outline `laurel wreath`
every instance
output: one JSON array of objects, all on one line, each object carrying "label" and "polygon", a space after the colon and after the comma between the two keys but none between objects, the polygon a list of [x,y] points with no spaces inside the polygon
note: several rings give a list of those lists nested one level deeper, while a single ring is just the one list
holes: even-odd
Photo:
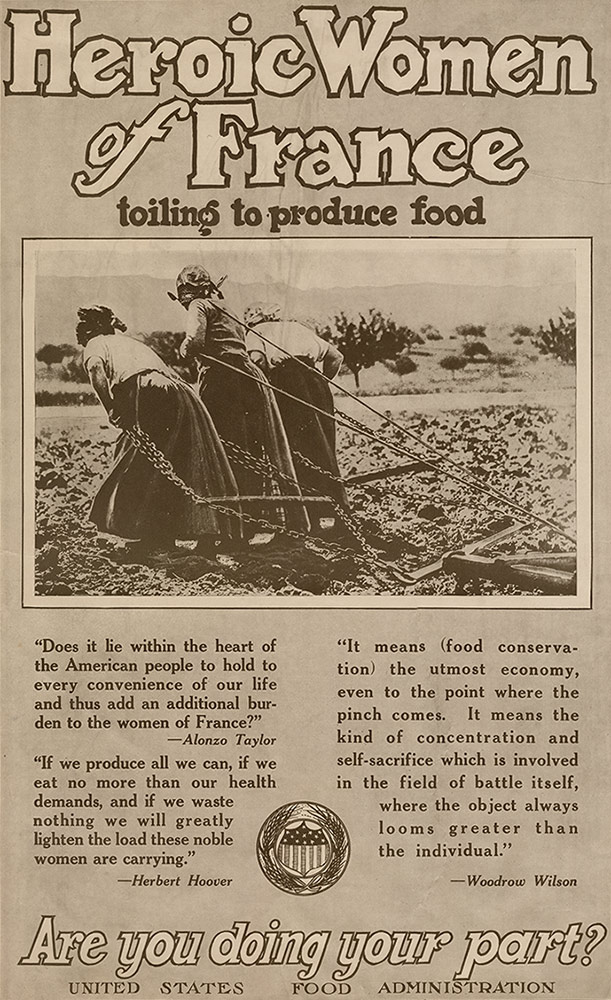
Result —
[{"label": "laurel wreath", "polygon": [[[264,823],[259,833],[257,844],[257,857],[262,870],[270,882],[283,891],[294,894],[312,894],[326,890],[335,884],[343,874],[349,859],[350,843],[347,831],[342,821],[330,810],[315,803],[291,803],[277,809]],[[275,858],[275,847],[279,836],[286,825],[298,819],[320,822],[332,846],[332,856],[326,867],[305,884],[297,877],[292,875],[283,867],[279,865]]]}]

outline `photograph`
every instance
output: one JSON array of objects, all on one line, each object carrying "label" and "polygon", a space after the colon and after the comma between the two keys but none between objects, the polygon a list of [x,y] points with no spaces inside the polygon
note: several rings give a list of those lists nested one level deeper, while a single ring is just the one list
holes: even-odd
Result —
[{"label": "photograph", "polygon": [[2,170],[2,546],[1,791],[2,926],[0,1000],[96,998],[247,1000],[610,1000],[611,584],[609,387],[611,383],[611,3],[607,0],[410,0],[409,5],[171,0],[58,0],[50,7],[6,0],[0,21]]},{"label": "photograph", "polygon": [[589,599],[589,486],[590,248],[586,239],[263,239],[31,240],[24,243],[24,409],[36,447],[25,449],[25,496],[33,533],[23,541],[34,602],[89,599],[218,601],[346,604],[378,598],[402,605],[583,606]]}]

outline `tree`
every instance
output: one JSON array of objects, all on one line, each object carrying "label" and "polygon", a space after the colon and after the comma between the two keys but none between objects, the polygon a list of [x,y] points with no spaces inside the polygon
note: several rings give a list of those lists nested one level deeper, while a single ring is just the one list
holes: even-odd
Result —
[{"label": "tree", "polygon": [[188,381],[193,381],[193,376],[191,363],[182,358],[179,353],[179,347],[184,337],[184,332],[168,331],[154,331],[142,336],[142,340],[157,353],[166,364],[175,370]]},{"label": "tree", "polygon": [[576,321],[575,312],[568,308],[561,310],[561,317],[555,322],[550,318],[548,328],[540,327],[535,339],[535,343],[541,354],[550,355],[567,364],[576,364]]},{"label": "tree", "polygon": [[452,374],[454,380],[456,371],[461,370],[466,366],[467,360],[464,356],[454,355],[448,355],[441,359],[439,362],[440,367],[445,370],[449,370]]},{"label": "tree", "polygon": [[482,339],[486,337],[486,326],[484,325],[465,324],[457,327],[456,332],[458,335],[468,340],[469,338],[476,339]]},{"label": "tree", "polygon": [[158,354],[167,365],[174,365],[180,363],[179,347],[184,335],[178,332],[172,331],[154,331],[150,333],[142,335],[142,340]]},{"label": "tree", "polygon": [[63,361],[64,356],[62,348],[57,345],[51,344],[44,344],[36,353],[36,359],[46,365],[48,370],[52,364],[57,364]]},{"label": "tree", "polygon": [[62,380],[80,383],[88,383],[88,376],[82,361],[82,356],[71,357],[66,364],[65,362],[60,372],[60,376]]},{"label": "tree", "polygon": [[67,343],[63,343],[57,346],[62,353],[62,359],[69,358],[74,358],[79,352],[79,347],[75,344]]},{"label": "tree", "polygon": [[377,310],[370,309],[367,315],[359,314],[358,319],[351,319],[343,311],[334,317],[331,324],[317,327],[316,331],[319,336],[334,343],[343,355],[345,364],[354,376],[356,388],[360,387],[360,372],[370,367],[378,361],[386,362],[394,360],[404,350],[408,351],[417,340],[418,334],[406,327],[398,325],[391,317],[385,316]]}]

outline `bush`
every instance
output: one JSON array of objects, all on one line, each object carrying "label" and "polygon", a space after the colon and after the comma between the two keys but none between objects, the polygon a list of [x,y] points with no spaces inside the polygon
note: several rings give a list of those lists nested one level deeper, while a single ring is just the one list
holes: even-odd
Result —
[{"label": "bush", "polygon": [[486,344],[476,341],[472,341],[464,344],[463,349],[463,356],[470,360],[474,360],[478,357],[487,358],[491,353],[490,349]]},{"label": "bush", "polygon": [[467,363],[467,357],[456,355],[447,355],[439,361],[439,364],[442,369],[450,371],[452,374],[452,378],[455,378],[456,371],[464,369]]},{"label": "bush", "polygon": [[486,337],[486,327],[483,325],[465,324],[457,327],[456,332],[458,335],[466,339],[470,338],[477,339],[482,339]]},{"label": "bush", "polygon": [[534,332],[531,328],[522,324],[514,326],[510,333],[510,337],[515,340],[516,343],[522,343],[524,340],[533,337]]},{"label": "bush", "polygon": [[395,364],[396,373],[402,376],[411,374],[417,370],[417,365],[410,355],[408,350],[403,349],[397,357]]},{"label": "bush", "polygon": [[92,391],[83,390],[78,392],[40,390],[35,393],[35,402],[37,406],[89,405],[93,405],[99,402],[96,394]]}]

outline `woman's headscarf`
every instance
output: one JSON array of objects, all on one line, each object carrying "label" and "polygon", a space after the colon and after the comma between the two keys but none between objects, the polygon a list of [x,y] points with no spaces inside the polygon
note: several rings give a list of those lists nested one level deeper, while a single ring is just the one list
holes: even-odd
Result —
[{"label": "woman's headscarf", "polygon": [[77,312],[79,320],[76,326],[77,342],[83,346],[92,338],[99,335],[109,335],[114,334],[116,330],[123,331],[127,329],[125,324],[117,317],[109,307],[101,305],[94,305],[85,307],[80,307]]},{"label": "woman's headscarf", "polygon": [[187,266],[180,271],[176,280],[176,295],[168,292],[169,297],[183,305],[188,305],[194,298],[206,298],[215,293],[219,298],[223,298],[220,286],[224,278],[215,283],[207,270],[200,265],[194,264]]},{"label": "woman's headscarf", "polygon": [[281,311],[281,306],[276,303],[254,303],[246,308],[244,315],[244,322],[250,326],[265,322],[275,322],[279,320]]}]

